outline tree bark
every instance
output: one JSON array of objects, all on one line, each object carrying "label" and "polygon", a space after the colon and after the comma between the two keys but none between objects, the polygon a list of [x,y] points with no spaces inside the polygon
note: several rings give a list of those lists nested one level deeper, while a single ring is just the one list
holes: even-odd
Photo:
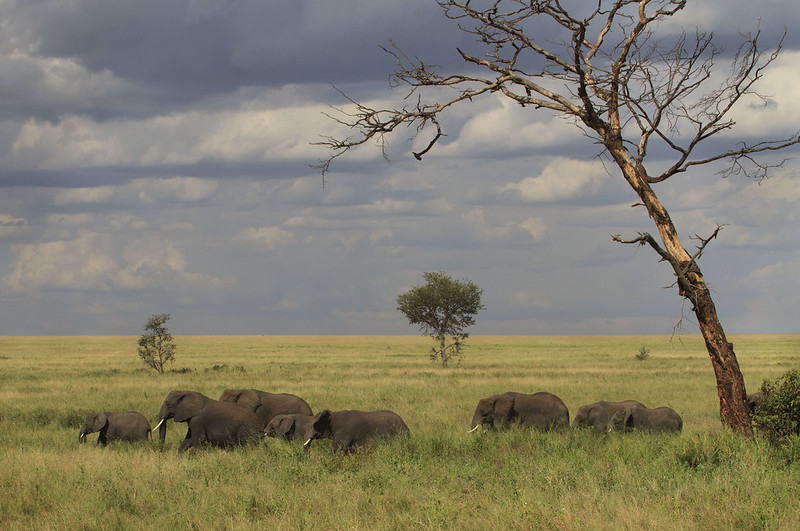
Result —
[{"label": "tree bark", "polygon": [[694,309],[715,373],[720,406],[720,416],[723,424],[748,436],[753,436],[753,430],[750,416],[746,403],[746,390],[742,374],[734,351],[733,344],[728,341],[717,315],[715,306],[698,267],[694,263],[691,268],[693,276],[699,279],[699,286],[696,290],[696,301]]}]

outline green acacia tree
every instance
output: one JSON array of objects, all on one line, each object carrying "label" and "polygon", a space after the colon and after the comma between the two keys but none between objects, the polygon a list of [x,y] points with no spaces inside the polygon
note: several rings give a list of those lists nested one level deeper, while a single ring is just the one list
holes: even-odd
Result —
[{"label": "green acacia tree", "polygon": [[442,366],[446,368],[450,359],[461,356],[464,343],[469,336],[465,329],[475,324],[474,317],[478,311],[485,308],[481,302],[483,290],[471,281],[461,281],[452,279],[446,272],[423,272],[425,284],[414,287],[397,297],[397,309],[405,315],[411,324],[418,324],[421,332],[433,338],[436,342],[437,346],[431,348],[430,355],[432,361],[441,360]]},{"label": "green acacia tree", "polygon": [[168,329],[166,322],[171,319],[171,314],[154,314],[148,320],[143,328],[143,332],[138,341],[138,354],[145,364],[150,367],[161,373],[164,373],[164,367],[167,362],[174,362],[174,353],[177,347],[173,342],[173,338]]}]

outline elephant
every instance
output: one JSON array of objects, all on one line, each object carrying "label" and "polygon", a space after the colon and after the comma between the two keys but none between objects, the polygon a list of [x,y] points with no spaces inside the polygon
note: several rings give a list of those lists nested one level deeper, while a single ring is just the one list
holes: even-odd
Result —
[{"label": "elephant", "polygon": [[265,435],[269,437],[283,438],[294,441],[301,444],[305,441],[308,430],[314,417],[310,415],[294,414],[280,414],[274,416],[267,425],[265,429]]},{"label": "elephant", "polygon": [[569,415],[568,408],[560,398],[553,394],[546,392],[539,392],[532,394],[526,394],[515,392],[508,392],[480,399],[473,415],[470,433],[476,431],[482,426],[494,429],[505,427],[513,424],[545,430],[565,428],[569,427]]},{"label": "elephant", "polygon": [[746,402],[749,413],[752,415],[764,400],[765,399],[765,395],[763,391],[757,391],[746,395]]},{"label": "elephant", "polygon": [[303,446],[306,450],[314,439],[331,438],[332,442],[331,448],[334,453],[341,451],[349,453],[371,440],[386,439],[409,434],[410,430],[400,416],[395,412],[386,410],[374,411],[343,410],[337,411],[332,411],[325,409],[314,416],[306,434],[306,440]]},{"label": "elephant", "polygon": [[258,416],[262,424],[260,428],[264,429],[274,416],[280,414],[297,414],[313,416],[312,410],[306,401],[296,395],[285,393],[271,393],[254,389],[225,389],[218,400],[222,402],[233,402],[249,408]]},{"label": "elephant", "polygon": [[618,410],[611,418],[608,425],[608,431],[615,430],[635,429],[639,430],[660,431],[672,431],[679,432],[682,430],[683,422],[681,417],[676,411],[671,408],[667,407],[650,408],[637,406],[630,406]]},{"label": "elephant", "polygon": [[645,407],[643,403],[633,400],[613,402],[602,401],[581,406],[577,411],[572,424],[572,428],[593,427],[595,432],[599,434],[606,432],[608,423],[612,416],[619,410],[628,407]]},{"label": "elephant", "polygon": [[110,441],[139,441],[148,439],[151,435],[150,424],[146,418],[140,412],[130,411],[128,412],[101,412],[89,414],[85,419],[79,432],[79,443],[85,443],[87,436],[92,433],[100,432],[96,444],[104,446]]},{"label": "elephant", "polygon": [[263,427],[259,418],[250,408],[237,404],[215,400],[195,391],[175,390],[168,393],[159,412],[159,422],[153,430],[159,429],[159,442],[164,443],[166,435],[166,420],[172,418],[177,422],[186,422],[188,428],[186,436],[179,446],[178,453],[182,453],[189,448],[199,446],[205,442],[218,447],[241,445],[259,440],[263,434]]}]

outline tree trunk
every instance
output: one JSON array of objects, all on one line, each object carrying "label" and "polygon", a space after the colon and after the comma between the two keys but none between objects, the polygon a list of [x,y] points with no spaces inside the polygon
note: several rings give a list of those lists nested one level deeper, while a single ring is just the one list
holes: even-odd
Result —
[{"label": "tree trunk", "polygon": [[696,302],[693,309],[703,336],[710,357],[717,381],[717,388],[720,406],[720,416],[723,424],[748,436],[753,436],[753,431],[750,415],[746,403],[746,390],[742,374],[734,351],[733,344],[727,341],[723,328],[718,318],[715,306],[708,290],[703,280],[699,267],[694,263],[691,267],[691,275],[699,280],[695,293]]},{"label": "tree trunk", "polygon": [[443,335],[440,339],[440,355],[442,360],[442,364],[443,368],[447,368],[447,364],[448,360],[446,353],[445,346],[446,348],[446,337]]},{"label": "tree trunk", "polygon": [[746,404],[746,391],[742,374],[731,343],[727,341],[723,328],[718,318],[715,306],[698,264],[682,245],[670,216],[647,181],[644,167],[633,165],[619,141],[617,148],[609,150],[621,169],[626,180],[639,196],[658,229],[663,249],[653,240],[649,242],[665,261],[669,262],[676,276],[679,294],[691,301],[715,374],[720,407],[720,417],[723,424],[747,436],[752,436],[753,432],[750,416]]}]

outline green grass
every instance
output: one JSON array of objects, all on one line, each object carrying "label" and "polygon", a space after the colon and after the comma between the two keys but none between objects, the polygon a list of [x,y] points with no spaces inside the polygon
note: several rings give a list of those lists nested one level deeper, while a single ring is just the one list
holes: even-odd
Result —
[{"label": "green grass", "polygon": [[[782,449],[732,434],[721,428],[713,373],[701,339],[695,335],[672,341],[663,336],[607,337],[472,337],[461,367],[444,370],[428,361],[429,339],[415,336],[219,336],[174,338],[178,346],[174,368],[162,375],[147,370],[136,355],[136,337],[0,337],[0,529],[463,529],[795,529],[800,518],[800,443]],[[165,448],[151,442],[95,447],[93,434],[86,445],[78,445],[78,431],[86,413],[103,410],[139,410],[154,423],[163,397],[172,389],[194,389],[214,398],[235,386],[294,393],[304,397],[314,409],[395,409],[413,432],[409,438],[378,444],[354,455],[331,455],[324,440],[305,453],[294,445],[271,439],[252,447],[225,451],[211,448],[176,455],[186,427],[170,421]],[[510,390],[525,392],[549,391],[561,396],[573,414],[580,405],[603,399],[638,399],[651,406],[670,405],[684,417],[684,432],[678,436],[637,433],[597,437],[584,431],[539,433],[523,430],[467,435],[475,404],[481,397]],[[748,388],[755,390],[764,378],[776,378],[800,363],[800,335],[734,336],[733,340]],[[643,345],[651,351],[644,363],[634,357]]]}]

